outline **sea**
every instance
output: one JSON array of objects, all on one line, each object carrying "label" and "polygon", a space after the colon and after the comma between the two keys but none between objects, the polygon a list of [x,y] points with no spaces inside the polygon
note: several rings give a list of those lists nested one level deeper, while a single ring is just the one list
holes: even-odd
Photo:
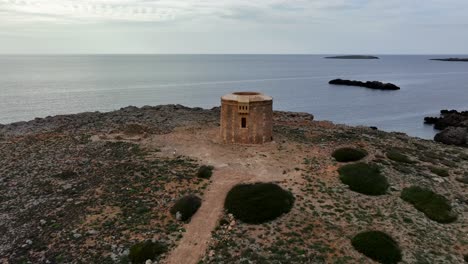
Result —
[{"label": "sea", "polygon": [[[313,114],[316,120],[328,120],[339,124],[374,126],[385,131],[395,131],[430,140],[437,131],[422,122],[425,116],[437,116],[441,109],[468,110],[468,62],[454,62],[431,61],[430,58],[465,57],[461,55],[442,56],[438,55],[381,55],[379,60],[358,60],[324,59],[325,55],[0,55],[0,123],[4,124],[60,114],[70,114],[89,111],[110,111],[131,105],[138,106],[168,104],[180,104],[192,107],[212,108],[220,105],[220,96],[236,91],[259,91],[274,97],[274,110],[306,112]],[[333,86],[327,83],[336,78],[369,81],[391,82],[401,87],[399,91],[380,91],[357,87]]]}]

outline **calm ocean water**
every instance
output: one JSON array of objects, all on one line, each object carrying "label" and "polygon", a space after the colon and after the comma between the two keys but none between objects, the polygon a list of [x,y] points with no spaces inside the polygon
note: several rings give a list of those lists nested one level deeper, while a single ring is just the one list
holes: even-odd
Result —
[{"label": "calm ocean water", "polygon": [[[336,123],[375,126],[387,131],[398,131],[424,138],[432,138],[435,130],[423,124],[423,117],[427,115],[437,115],[440,109],[468,109],[468,63],[429,61],[430,58],[447,56],[380,56],[381,60],[328,60],[316,55],[91,55],[87,56],[0,56],[0,123],[8,123],[59,114],[76,113],[86,111],[107,111],[130,105],[136,106],[166,104],[179,104],[209,108],[219,105],[220,97],[227,92],[247,90],[261,91],[274,97],[274,109],[314,113],[317,120],[330,120]],[[329,86],[328,81],[337,77],[346,79],[375,80],[395,83],[403,88],[399,91],[378,91],[355,87]]]}]

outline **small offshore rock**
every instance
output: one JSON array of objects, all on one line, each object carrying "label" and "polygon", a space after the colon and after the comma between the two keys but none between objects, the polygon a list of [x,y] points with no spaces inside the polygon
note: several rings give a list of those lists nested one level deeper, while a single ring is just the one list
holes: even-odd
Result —
[{"label": "small offshore rock", "polygon": [[335,85],[339,85],[354,86],[363,87],[371,89],[384,90],[400,90],[400,87],[397,86],[391,83],[384,83],[376,81],[371,81],[363,82],[359,81],[351,80],[334,79],[329,82],[329,84]]}]

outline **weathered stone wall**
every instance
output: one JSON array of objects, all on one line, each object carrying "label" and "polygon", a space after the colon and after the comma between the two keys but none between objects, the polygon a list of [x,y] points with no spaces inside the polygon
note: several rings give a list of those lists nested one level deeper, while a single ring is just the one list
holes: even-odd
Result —
[{"label": "weathered stone wall", "polygon": [[[224,143],[253,144],[260,144],[272,141],[272,118],[273,114],[272,105],[272,101],[267,101],[249,102],[249,114],[243,114],[239,113],[239,103],[235,101],[230,101],[222,100],[221,111],[221,136]],[[242,118],[246,118],[246,127],[242,129]]]}]

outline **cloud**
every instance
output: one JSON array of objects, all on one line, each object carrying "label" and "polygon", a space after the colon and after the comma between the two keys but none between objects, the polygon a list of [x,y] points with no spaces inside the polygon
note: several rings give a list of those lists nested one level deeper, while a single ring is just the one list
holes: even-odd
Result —
[{"label": "cloud", "polygon": [[322,11],[355,9],[367,4],[371,0],[258,0],[254,1],[246,0],[118,0],[0,0],[0,11],[9,12],[9,16],[0,18],[1,21],[14,21],[18,22],[25,21],[48,21],[53,20],[93,22],[98,21],[114,21],[118,20],[131,21],[163,21],[179,19],[187,19],[195,17],[206,17],[226,19],[253,20],[261,18],[303,18],[309,16],[319,16]]},{"label": "cloud", "polygon": [[[468,1],[463,0],[240,0],[0,0],[0,53],[43,52],[125,52],[219,53],[228,52],[250,53],[260,52],[339,53],[346,50],[357,54],[359,50],[404,52],[404,47],[418,50],[442,49],[443,45],[453,46],[453,50],[466,50],[468,17],[466,13]],[[457,39],[448,43],[439,43],[446,38]]]},{"label": "cloud", "polygon": [[411,16],[414,20],[437,19],[441,14],[451,12],[452,17],[459,18],[465,15],[462,11],[468,9],[468,1],[462,0],[388,0],[384,1],[378,0],[241,0],[78,0],[0,0],[0,22],[11,23],[44,22],[73,23],[88,23],[122,21],[137,22],[147,22],[180,21],[196,19],[211,19],[266,22],[303,21],[308,19],[339,20],[345,20],[350,17],[354,22],[368,18],[376,20],[387,18],[400,19],[405,16]]}]

